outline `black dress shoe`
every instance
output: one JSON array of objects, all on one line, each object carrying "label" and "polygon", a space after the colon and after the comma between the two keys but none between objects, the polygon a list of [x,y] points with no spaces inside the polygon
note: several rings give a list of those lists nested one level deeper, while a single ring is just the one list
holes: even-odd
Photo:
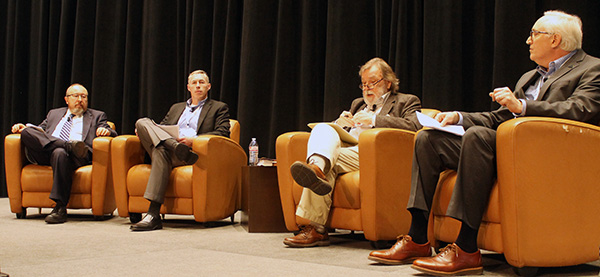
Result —
[{"label": "black dress shoe", "polygon": [[149,214],[146,214],[144,218],[139,222],[135,224],[130,226],[131,231],[150,231],[155,230],[162,229],[162,222],[160,218],[161,217],[155,217]]},{"label": "black dress shoe", "polygon": [[63,223],[67,221],[67,214],[66,207],[64,206],[60,206],[56,205],[53,209],[51,213],[45,218],[46,223],[51,224],[58,224]]},{"label": "black dress shoe", "polygon": [[176,157],[182,161],[183,161],[188,165],[194,164],[198,159],[198,155],[192,151],[190,147],[183,143],[176,143],[174,147],[174,152]]},{"label": "black dress shoe", "polygon": [[69,154],[81,159],[85,158],[87,155],[87,148],[84,142],[82,141],[72,140],[65,143],[65,149]]}]

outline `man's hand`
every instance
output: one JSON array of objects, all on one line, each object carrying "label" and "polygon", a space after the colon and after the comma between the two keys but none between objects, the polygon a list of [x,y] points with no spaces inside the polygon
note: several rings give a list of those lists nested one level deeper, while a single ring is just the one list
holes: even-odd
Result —
[{"label": "man's hand", "polygon": [[458,112],[440,112],[442,113],[438,113],[435,117],[435,121],[436,120],[441,123],[441,126],[452,125],[454,125],[458,123],[460,118]]},{"label": "man's hand", "polygon": [[360,124],[369,126],[372,124],[374,112],[370,111],[358,111],[353,117],[353,119],[355,123],[360,123]]},{"label": "man's hand", "polygon": [[17,123],[12,126],[11,131],[13,133],[21,133],[24,128],[26,128],[26,126],[25,125],[21,123]]},{"label": "man's hand", "polygon": [[183,143],[190,147],[192,147],[193,141],[196,138],[194,137],[184,137],[180,138],[177,138],[177,140],[179,143]]},{"label": "man's hand", "polygon": [[349,112],[347,111],[343,111],[340,115],[338,119],[336,120],[336,124],[337,124],[343,127],[353,127],[355,123],[353,119],[353,115]]},{"label": "man's hand", "polygon": [[492,100],[509,109],[512,113],[517,114],[521,114],[522,112],[523,106],[521,101],[517,99],[510,89],[507,87],[498,88],[494,89],[494,91],[489,93]]},{"label": "man's hand", "polygon": [[112,133],[106,128],[102,127],[98,127],[96,131],[96,136],[108,136]]}]

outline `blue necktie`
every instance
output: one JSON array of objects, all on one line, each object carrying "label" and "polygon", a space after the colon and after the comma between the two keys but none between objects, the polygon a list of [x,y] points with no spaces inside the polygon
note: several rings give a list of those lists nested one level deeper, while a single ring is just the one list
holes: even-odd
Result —
[{"label": "blue necktie", "polygon": [[66,121],[63,125],[59,135],[60,139],[61,139],[65,141],[69,141],[71,129],[72,127],[72,119],[74,115],[75,114],[70,114]]}]

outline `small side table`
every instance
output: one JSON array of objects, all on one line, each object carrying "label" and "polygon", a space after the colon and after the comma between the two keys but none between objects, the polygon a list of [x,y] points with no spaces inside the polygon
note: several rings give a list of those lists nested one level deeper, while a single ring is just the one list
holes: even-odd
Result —
[{"label": "small side table", "polygon": [[259,232],[263,233],[272,232],[289,232],[285,226],[280,198],[277,175],[277,166],[272,166],[268,167],[262,166],[242,166],[242,210],[241,223],[248,232]]}]

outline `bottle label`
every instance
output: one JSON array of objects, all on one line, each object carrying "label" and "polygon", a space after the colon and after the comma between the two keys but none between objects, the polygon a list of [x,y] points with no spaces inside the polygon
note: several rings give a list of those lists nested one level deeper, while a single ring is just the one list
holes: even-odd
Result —
[{"label": "bottle label", "polygon": [[258,151],[258,146],[250,146],[249,149],[251,151]]}]

